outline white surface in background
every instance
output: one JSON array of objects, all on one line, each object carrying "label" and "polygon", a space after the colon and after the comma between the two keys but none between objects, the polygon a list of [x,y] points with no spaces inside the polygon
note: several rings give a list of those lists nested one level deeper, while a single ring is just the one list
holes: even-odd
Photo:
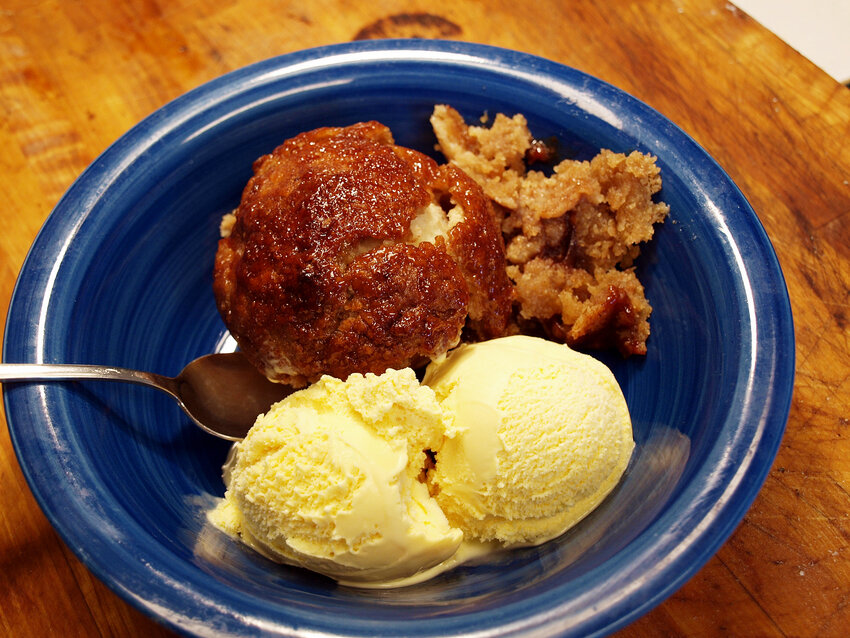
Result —
[{"label": "white surface in background", "polygon": [[850,0],[734,0],[734,4],[772,31],[799,52],[842,83],[850,82]]}]

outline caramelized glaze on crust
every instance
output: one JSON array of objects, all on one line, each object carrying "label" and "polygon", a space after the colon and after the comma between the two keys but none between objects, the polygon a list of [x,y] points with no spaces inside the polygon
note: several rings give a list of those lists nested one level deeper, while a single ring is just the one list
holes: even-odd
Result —
[{"label": "caramelized glaze on crust", "polygon": [[[301,387],[327,373],[342,378],[353,372],[376,372],[423,363],[457,344],[464,326],[476,338],[491,338],[505,333],[514,295],[505,271],[503,241],[490,204],[477,185],[456,168],[441,166],[421,153],[394,145],[389,129],[374,121],[343,128],[322,128],[296,136],[257,161],[234,216],[225,223],[215,262],[214,291],[223,320],[248,357],[271,378]],[[426,210],[437,214],[447,231],[424,241],[415,237],[410,224]],[[449,211],[459,206],[452,225]]]}]

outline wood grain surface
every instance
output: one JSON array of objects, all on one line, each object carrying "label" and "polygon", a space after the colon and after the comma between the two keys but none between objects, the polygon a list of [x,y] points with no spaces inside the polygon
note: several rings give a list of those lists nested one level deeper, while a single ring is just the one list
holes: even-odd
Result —
[{"label": "wood grain surface", "polygon": [[[650,104],[687,131],[726,169],[754,206],[777,251],[791,295],[797,342],[796,386],[789,423],[777,460],[761,492],[734,534],[702,570],[670,599],[620,632],[619,636],[843,636],[850,625],[850,405],[850,107],[850,92],[732,5],[720,0],[572,0],[560,2],[429,0],[399,2],[328,0],[312,2],[210,0],[4,0],[0,11],[0,201],[6,223],[0,235],[0,306],[5,314],[17,274],[38,229],[65,189],[102,150],[138,121],[178,95],[225,72],[259,60],[311,46],[375,37],[416,36],[450,38],[497,45],[545,56],[606,80]],[[13,452],[6,427],[0,432],[0,633],[12,636],[164,636],[170,633],[120,600],[86,570],[54,532],[31,496]]]}]

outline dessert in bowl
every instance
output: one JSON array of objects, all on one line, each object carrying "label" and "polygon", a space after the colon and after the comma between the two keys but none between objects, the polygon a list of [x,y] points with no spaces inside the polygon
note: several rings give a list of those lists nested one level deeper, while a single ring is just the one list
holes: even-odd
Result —
[{"label": "dessert in bowl", "polygon": [[200,354],[232,347],[212,295],[212,264],[219,236],[218,220],[238,205],[254,160],[302,131],[379,119],[399,144],[439,158],[429,120],[434,104],[451,104],[470,122],[485,112],[524,113],[536,138],[558,138],[563,155],[587,160],[604,148],[625,154],[636,150],[656,156],[663,180],[661,195],[671,212],[637,262],[637,273],[653,309],[646,357],[600,354],[621,385],[633,420],[635,450],[622,481],[599,508],[564,535],[547,543],[474,560],[421,584],[394,590],[358,590],[297,568],[277,565],[233,542],[206,521],[206,512],[224,490],[220,473],[229,445],[197,431],[169,400],[143,388],[99,384],[21,385],[3,388],[9,425],[19,461],[40,505],[69,546],[94,573],[125,599],[170,627],[188,633],[325,633],[350,635],[512,633],[580,635],[613,631],[657,604],[687,580],[717,549],[748,509],[772,462],[787,418],[793,378],[793,335],[787,295],[777,260],[754,212],[725,173],[695,142],[658,113],[615,88],[559,64],[513,52],[463,43],[393,41],[353,43],[296,53],[239,70],[192,91],[137,125],[95,161],[69,190],[45,224],[23,268],[10,309],[3,354],[6,361],[93,362],[172,373]]}]

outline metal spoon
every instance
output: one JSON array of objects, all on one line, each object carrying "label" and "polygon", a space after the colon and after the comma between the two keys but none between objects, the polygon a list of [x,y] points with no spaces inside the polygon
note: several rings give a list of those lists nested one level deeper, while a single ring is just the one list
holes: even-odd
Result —
[{"label": "metal spoon", "polygon": [[33,364],[0,364],[0,382],[41,380],[91,379],[121,381],[150,386],[163,391],[175,398],[182,409],[198,426],[209,433],[227,440],[240,440],[245,436],[258,415],[293,391],[291,387],[271,382],[254,367],[240,352],[205,355],[189,363],[177,377],[168,377],[152,373],[121,368],[93,365]]}]

